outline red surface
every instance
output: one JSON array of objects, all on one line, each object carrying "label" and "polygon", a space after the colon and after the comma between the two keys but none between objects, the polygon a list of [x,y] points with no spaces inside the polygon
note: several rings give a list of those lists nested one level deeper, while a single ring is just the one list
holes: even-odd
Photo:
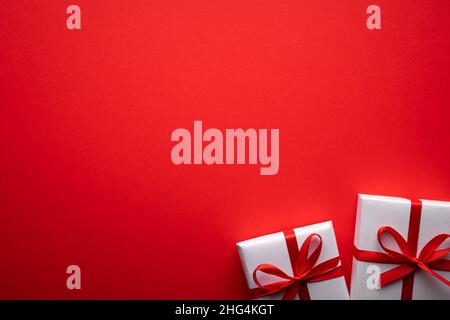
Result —
[{"label": "red surface", "polygon": [[[148,1],[74,0],[82,8],[82,31],[67,31],[65,9],[71,2],[45,0],[0,2],[0,298],[123,298],[149,299],[154,298],[248,298],[246,285],[235,246],[238,241],[295,226],[333,220],[348,281],[349,276],[357,193],[413,196],[450,201],[450,54],[450,1],[375,1],[382,9],[382,31],[368,31],[365,25],[365,10],[372,1],[260,1],[250,0]],[[170,132],[179,127],[191,128],[194,120],[203,120],[204,128],[280,128],[280,172],[274,176],[259,176],[259,166],[174,166],[170,160]],[[79,264],[82,270],[82,291],[67,291],[65,270],[68,264]]]}]

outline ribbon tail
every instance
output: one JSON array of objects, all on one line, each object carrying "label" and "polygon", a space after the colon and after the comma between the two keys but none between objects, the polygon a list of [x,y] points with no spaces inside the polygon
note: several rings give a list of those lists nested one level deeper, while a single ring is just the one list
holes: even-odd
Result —
[{"label": "ribbon tail", "polygon": [[294,300],[296,296],[300,289],[299,284],[296,282],[294,283],[288,287],[283,297],[283,300]]},{"label": "ribbon tail", "polygon": [[380,284],[382,287],[403,278],[409,274],[415,271],[417,268],[416,266],[405,264],[399,266],[384,272],[380,275]]},{"label": "ribbon tail", "polygon": [[338,278],[343,276],[343,274],[341,266],[338,266],[322,274],[309,279],[307,280],[310,282],[317,282],[326,281],[331,279]]},{"label": "ribbon tail", "polygon": [[440,275],[434,271],[432,270],[427,266],[423,264],[419,264],[419,267],[433,276],[442,282],[446,285],[450,287],[450,281]]},{"label": "ribbon tail", "polygon": [[450,271],[450,260],[447,260],[442,259],[438,260],[430,262],[427,263],[427,266],[432,269],[443,271]]},{"label": "ribbon tail", "polygon": [[311,299],[308,287],[306,282],[301,282],[300,284],[299,282],[299,287],[298,291],[299,299],[302,300],[311,300]]}]

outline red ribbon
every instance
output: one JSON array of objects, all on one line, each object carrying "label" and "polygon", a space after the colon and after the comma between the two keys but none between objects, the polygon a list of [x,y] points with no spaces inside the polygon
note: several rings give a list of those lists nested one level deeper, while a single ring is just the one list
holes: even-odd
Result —
[{"label": "red ribbon", "polygon": [[[401,300],[411,300],[413,291],[414,272],[420,268],[450,287],[450,282],[439,274],[432,270],[450,271],[450,260],[442,258],[450,252],[450,248],[438,249],[440,245],[450,237],[450,234],[440,234],[429,240],[417,256],[417,251],[422,205],[421,200],[412,200],[411,205],[410,218],[408,232],[408,240],[406,240],[394,229],[388,226],[384,226],[379,229],[377,235],[378,241],[381,247],[385,252],[377,252],[361,250],[355,248],[355,259],[362,261],[380,263],[385,263],[400,264],[399,266],[384,272],[380,276],[380,286],[382,287],[399,280],[403,279]],[[397,245],[400,251],[396,251],[388,248],[384,243],[383,238],[385,234],[390,235]]]},{"label": "red ribbon", "polygon": [[[291,229],[284,232],[287,247],[293,272],[293,276],[288,275],[277,267],[270,264],[261,264],[257,266],[253,272],[253,279],[258,287],[250,290],[256,298],[273,294],[281,291],[286,290],[282,300],[293,300],[297,293],[301,300],[310,300],[310,297],[307,285],[308,282],[316,282],[323,281],[342,276],[341,266],[339,264],[340,258],[339,256],[316,265],[322,249],[322,239],[319,235],[314,233],[309,235],[303,243],[299,251],[295,232]],[[258,271],[284,279],[278,282],[262,285],[257,278]],[[309,254],[313,238],[317,238],[319,242],[316,248]]]}]

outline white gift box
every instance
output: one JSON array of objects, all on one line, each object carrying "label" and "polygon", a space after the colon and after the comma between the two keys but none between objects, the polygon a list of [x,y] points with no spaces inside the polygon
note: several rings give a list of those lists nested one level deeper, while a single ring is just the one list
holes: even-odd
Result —
[{"label": "white gift box", "polygon": [[[385,226],[392,227],[406,240],[408,235],[411,213],[411,200],[402,198],[359,194],[358,198],[357,213],[354,244],[356,249],[375,252],[384,252],[379,243],[377,237],[379,228]],[[402,279],[396,281],[380,288],[379,283],[379,274],[399,266],[399,264],[390,264],[360,261],[354,257],[353,261],[350,294],[352,299],[401,299],[403,284]],[[439,234],[450,234],[450,202],[424,200],[420,200],[422,204],[417,245],[417,253],[421,252],[426,243]],[[423,270],[419,269],[413,274],[412,299],[450,299],[450,287]],[[387,238],[386,244],[391,248],[398,248],[393,239]],[[450,272],[433,270],[444,278],[449,279]],[[450,240],[448,239],[438,248],[447,248],[450,244]],[[377,285],[373,285],[374,276],[378,276]],[[443,259],[449,259],[448,253]]]},{"label": "white gift box", "polygon": [[[284,233],[278,232],[237,243],[238,250],[249,288],[253,289],[258,287],[253,278],[253,272],[260,264],[270,264],[275,266],[288,275],[293,277],[293,271]],[[335,235],[331,221],[321,223],[293,229],[298,246],[300,248],[308,236],[314,233],[319,235],[322,239],[322,250],[316,265],[339,256]],[[349,300],[349,294],[343,275],[339,277],[318,282],[309,282],[306,284],[311,300]],[[262,286],[280,281],[279,277],[259,272],[257,277]],[[278,292],[273,294],[258,299],[279,300],[283,298],[285,292]],[[298,293],[295,299],[299,299]],[[338,264],[340,267],[340,260]]]}]

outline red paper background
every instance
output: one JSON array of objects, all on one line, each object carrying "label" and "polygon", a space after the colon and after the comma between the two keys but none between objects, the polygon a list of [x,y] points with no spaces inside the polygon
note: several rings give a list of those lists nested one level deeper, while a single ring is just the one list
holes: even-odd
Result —
[{"label": "red paper background", "polygon": [[[68,31],[65,24],[68,1],[17,1],[0,2],[0,298],[73,299],[248,298],[246,285],[235,246],[238,241],[288,228],[333,219],[345,271],[349,281],[357,192],[450,200],[450,75],[450,1],[373,1],[382,7],[382,31],[368,31],[365,10],[372,1],[287,0],[283,1],[232,0],[154,1],[75,0],[82,10],[82,31]],[[274,176],[259,176],[259,166],[174,166],[170,159],[170,133],[178,127],[192,128],[193,120],[203,120],[205,128],[280,128],[280,172]],[[67,291],[65,270],[70,263],[82,267],[82,291]]]}]

